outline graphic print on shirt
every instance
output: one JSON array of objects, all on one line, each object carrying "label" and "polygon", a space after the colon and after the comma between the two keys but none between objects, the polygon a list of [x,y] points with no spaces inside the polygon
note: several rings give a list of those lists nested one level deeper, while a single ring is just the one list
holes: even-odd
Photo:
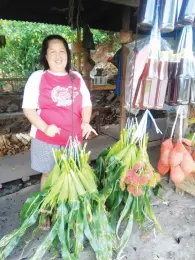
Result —
[{"label": "graphic print on shirt", "polygon": [[[55,86],[57,87],[54,87],[51,93],[51,97],[53,101],[53,102],[57,103],[56,106],[63,107],[70,106],[72,103],[72,86],[67,87],[69,88],[64,88],[59,86]],[[79,93],[80,92],[76,91],[78,89],[74,87],[73,96],[73,102]]]}]

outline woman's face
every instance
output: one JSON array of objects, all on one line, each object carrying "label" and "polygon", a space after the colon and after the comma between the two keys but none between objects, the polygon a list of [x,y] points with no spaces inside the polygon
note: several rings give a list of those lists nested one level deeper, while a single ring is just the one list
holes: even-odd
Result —
[{"label": "woman's face", "polygon": [[65,72],[65,68],[67,64],[67,54],[66,49],[62,41],[61,40],[53,39],[55,40],[50,40],[48,44],[48,48],[47,50],[46,57],[49,67],[50,72],[61,73]]}]

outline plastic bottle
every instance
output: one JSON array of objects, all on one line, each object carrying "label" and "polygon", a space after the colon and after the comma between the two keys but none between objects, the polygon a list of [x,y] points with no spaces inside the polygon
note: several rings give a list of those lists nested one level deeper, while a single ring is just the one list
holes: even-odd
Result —
[{"label": "plastic bottle", "polygon": [[183,1],[184,0],[177,0],[177,6],[176,13],[176,17],[175,21],[176,27],[179,27],[183,25],[179,24],[179,17],[182,5]]},{"label": "plastic bottle", "polygon": [[156,1],[154,0],[142,0],[141,2],[140,0],[140,5],[138,15],[138,27],[144,30],[146,30],[152,27],[154,22],[155,12],[155,7]]},{"label": "plastic bottle", "polygon": [[182,52],[182,56],[177,69],[175,84],[175,88],[176,86],[178,90],[177,100],[177,104],[181,104],[185,105],[189,104],[190,97],[190,93],[192,81],[191,72],[190,74],[191,68],[191,62],[189,50],[185,49]]},{"label": "plastic bottle", "polygon": [[164,104],[167,87],[168,79],[168,66],[169,52],[167,51],[162,51],[160,54],[160,61],[158,67],[158,79],[157,90],[155,100],[155,107],[156,109],[160,109],[163,108]]},{"label": "plastic bottle", "polygon": [[179,62],[179,55],[177,54],[173,54],[171,53],[169,57],[168,70],[168,81],[167,86],[166,97],[165,99],[167,104],[173,106],[171,105],[176,105],[177,90],[177,86],[175,85],[175,81],[177,69]]},{"label": "plastic bottle", "polygon": [[147,66],[144,74],[143,77],[142,85],[141,102],[143,108],[148,108],[150,109],[155,107],[155,99],[157,90],[158,80],[158,57],[156,57],[152,56],[154,57],[149,57],[148,62],[146,65]]},{"label": "plastic bottle", "polygon": [[181,7],[180,14],[178,20],[178,24],[186,25],[187,24],[192,24],[194,22],[195,16],[195,1],[193,0],[183,0],[182,6]]},{"label": "plastic bottle", "polygon": [[190,97],[190,102],[191,104],[195,104],[195,58],[193,55],[192,64],[191,62],[192,76],[191,88]]},{"label": "plastic bottle", "polygon": [[174,30],[176,16],[177,4],[178,1],[176,0],[161,0],[160,5],[160,22],[161,32],[170,32]]}]

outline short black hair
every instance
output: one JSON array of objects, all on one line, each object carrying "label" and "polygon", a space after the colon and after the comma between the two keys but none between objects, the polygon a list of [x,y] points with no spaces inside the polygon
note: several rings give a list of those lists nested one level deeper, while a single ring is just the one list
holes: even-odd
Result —
[{"label": "short black hair", "polygon": [[59,40],[63,43],[67,53],[67,64],[65,68],[65,69],[69,74],[71,67],[71,55],[69,47],[67,42],[62,36],[58,35],[49,35],[43,40],[40,55],[40,64],[44,67],[44,71],[45,70],[49,69],[49,65],[46,58],[47,51],[49,43],[49,41],[54,40]]}]

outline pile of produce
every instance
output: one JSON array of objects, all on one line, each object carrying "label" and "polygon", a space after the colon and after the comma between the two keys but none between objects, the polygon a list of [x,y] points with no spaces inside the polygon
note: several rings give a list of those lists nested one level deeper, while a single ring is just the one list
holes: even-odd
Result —
[{"label": "pile of produce", "polygon": [[[97,260],[111,260],[115,252],[117,260],[123,259],[125,250],[132,230],[134,220],[138,223],[140,227],[148,230],[156,228],[161,232],[161,228],[156,218],[150,203],[152,192],[156,195],[160,186],[160,176],[154,169],[150,163],[147,151],[148,137],[146,133],[147,117],[152,115],[147,109],[142,119],[139,124],[134,120],[127,124],[127,127],[121,131],[120,140],[100,154],[97,160],[95,172],[88,163],[90,152],[86,152],[86,145],[82,148],[77,141],[70,141],[68,148],[54,151],[55,165],[46,182],[41,192],[34,193],[30,198],[28,198],[21,211],[21,225],[19,229],[4,237],[0,241],[0,259],[3,260],[9,256],[29,227],[38,224],[33,233],[34,235],[50,218],[52,225],[51,229],[33,254],[29,256],[29,260],[40,260],[50,248],[54,248],[56,253],[61,255],[62,259],[67,260],[78,260],[84,247],[84,237],[88,240],[95,253]],[[125,222],[126,224],[125,228],[121,228],[121,224]]]},{"label": "pile of produce", "polygon": [[[139,126],[133,124],[129,127],[121,131],[120,140],[110,148],[101,153],[97,160],[96,173],[98,177],[100,187],[102,188],[101,193],[105,195],[106,199],[106,205],[107,209],[110,213],[109,218],[112,228],[113,228],[118,239],[117,244],[117,259],[121,259],[123,251],[127,244],[131,233],[134,219],[139,224],[140,228],[143,227],[145,220],[149,221],[147,228],[157,228],[161,233],[162,231],[153,211],[150,202],[152,189],[157,186],[160,181],[160,176],[154,169],[150,163],[147,151],[148,135],[143,130],[140,137],[137,135],[140,131],[141,121]],[[127,225],[124,231],[119,237],[119,231],[122,221],[127,219]]]},{"label": "pile of produce", "polygon": [[52,228],[43,241],[37,248],[35,253],[28,259],[35,260],[42,259],[49,248],[53,247],[59,250],[63,259],[74,260],[79,259],[80,254],[84,248],[83,244],[84,236],[88,239],[95,253],[98,260],[112,260],[112,250],[113,234],[109,225],[104,206],[97,191],[96,180],[92,169],[88,163],[90,153],[85,151],[85,146],[83,149],[76,144],[74,144],[71,149],[66,149],[62,151],[54,151],[56,163],[44,186],[43,190],[32,195],[26,202],[21,212],[21,227],[12,233],[4,237],[0,241],[0,259],[2,260],[8,257],[28,228],[38,222],[38,226],[42,225],[46,217],[51,216]]},{"label": "pile of produce", "polygon": [[184,181],[185,177],[190,174],[194,172],[195,172],[195,161],[194,163],[195,155],[195,143],[190,140],[186,138],[178,139],[174,144],[171,137],[163,142],[161,146],[161,150],[160,159],[158,163],[158,172],[163,175],[164,175],[170,171],[170,176],[172,180],[175,184],[179,184]]},{"label": "pile of produce", "polygon": [[[182,138],[182,110],[178,110],[174,125],[172,131],[171,137],[166,140],[162,143],[161,147],[160,160],[159,158],[157,169],[158,167],[158,172],[163,175],[167,174],[170,170],[170,176],[172,180],[175,184],[179,184],[184,181],[185,177],[190,174],[194,172],[195,172],[195,161],[194,163],[195,155],[195,150],[194,152],[195,142],[194,143],[193,140],[194,136],[190,136],[185,138]],[[179,115],[180,113],[180,131],[179,138],[175,139],[173,139],[173,135],[174,129]]]}]

